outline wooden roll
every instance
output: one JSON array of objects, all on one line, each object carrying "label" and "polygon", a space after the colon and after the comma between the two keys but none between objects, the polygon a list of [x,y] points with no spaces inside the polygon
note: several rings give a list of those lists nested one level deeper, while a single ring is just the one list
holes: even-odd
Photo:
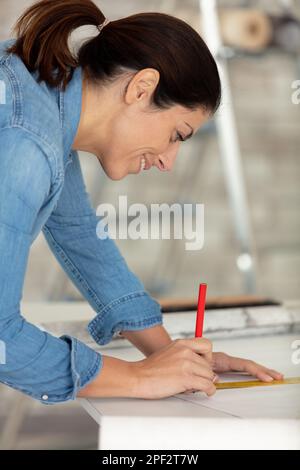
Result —
[{"label": "wooden roll", "polygon": [[220,27],[223,40],[225,45],[244,50],[254,52],[260,51],[266,48],[270,43],[272,39],[272,23],[268,16],[259,10],[241,9],[224,9],[220,11]]},{"label": "wooden roll", "polygon": [[[271,43],[273,34],[272,21],[267,14],[259,10],[249,9],[239,9],[225,8],[219,9],[220,29],[222,39],[224,44],[235,48],[252,52],[258,52],[264,49]],[[198,32],[203,35],[203,28],[201,15],[195,15],[195,11],[187,8],[182,8],[177,11],[177,16],[185,21],[193,27]]]}]

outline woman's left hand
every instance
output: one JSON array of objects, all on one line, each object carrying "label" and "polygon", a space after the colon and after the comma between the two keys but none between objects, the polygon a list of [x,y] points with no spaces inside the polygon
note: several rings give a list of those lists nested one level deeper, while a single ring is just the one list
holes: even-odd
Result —
[{"label": "woman's left hand", "polygon": [[217,352],[213,354],[213,369],[216,373],[231,372],[241,372],[246,373],[257,378],[262,381],[269,382],[273,380],[283,380],[283,374],[272,369],[263,366],[253,361],[227,355],[226,353]]}]

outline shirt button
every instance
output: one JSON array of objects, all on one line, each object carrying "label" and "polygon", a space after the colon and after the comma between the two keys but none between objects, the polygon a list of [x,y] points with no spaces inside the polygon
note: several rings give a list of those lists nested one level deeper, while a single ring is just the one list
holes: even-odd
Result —
[{"label": "shirt button", "polygon": [[44,394],[42,397],[42,400],[48,400],[48,395]]}]

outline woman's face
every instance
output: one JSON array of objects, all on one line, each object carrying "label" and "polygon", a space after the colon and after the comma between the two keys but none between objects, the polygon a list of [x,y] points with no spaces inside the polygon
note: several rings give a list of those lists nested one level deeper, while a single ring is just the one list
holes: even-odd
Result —
[{"label": "woman's face", "polygon": [[96,100],[102,104],[101,109],[107,111],[102,117],[98,115],[93,127],[94,135],[90,135],[90,151],[96,155],[108,177],[114,180],[119,180],[130,174],[138,174],[145,170],[149,170],[155,167],[161,171],[169,171],[173,168],[181,142],[191,137],[209,118],[209,113],[200,108],[193,111],[177,105],[165,110],[154,109],[151,105],[152,95],[159,81],[159,75],[157,71],[152,69],[145,69],[135,75],[126,86],[125,93],[120,93],[120,83],[105,91],[100,98],[99,93]]},{"label": "woman's face", "polygon": [[202,110],[192,112],[178,106],[165,111],[125,113],[117,119],[111,131],[110,145],[99,159],[106,174],[113,179],[120,179],[129,174],[138,174],[142,171],[151,169],[155,167],[161,171],[171,171],[174,165],[179,148],[182,140],[188,139],[199,127],[205,119]]}]

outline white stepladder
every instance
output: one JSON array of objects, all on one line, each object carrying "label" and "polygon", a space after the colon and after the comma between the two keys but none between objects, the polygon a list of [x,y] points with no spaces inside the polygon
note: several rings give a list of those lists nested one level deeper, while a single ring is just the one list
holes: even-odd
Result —
[{"label": "white stepladder", "polygon": [[[237,266],[243,277],[243,290],[245,294],[254,294],[256,290],[256,277],[255,248],[250,219],[250,215],[242,167],[242,159],[231,95],[227,59],[234,55],[234,51],[224,47],[221,37],[218,12],[217,8],[218,4],[217,0],[198,0],[200,14],[202,21],[202,30],[204,38],[217,63],[222,83],[222,104],[214,120],[220,152],[226,188],[232,213],[234,229],[239,249],[239,254],[236,260]],[[175,242],[170,240],[167,249],[160,249],[155,265],[155,274],[149,284],[155,291],[160,285],[164,285],[163,278],[165,273],[168,273],[168,282],[174,282],[182,259],[180,252],[174,258]],[[186,180],[195,185],[198,172],[198,164],[191,162],[190,167],[182,176],[179,190],[176,195],[177,202],[182,203],[187,199],[188,192]],[[161,11],[176,9],[176,0],[163,0]],[[158,261],[160,265],[160,279],[157,278],[156,266]],[[205,149],[206,144],[203,138],[202,144]],[[159,289],[157,295],[161,295]]]},{"label": "white stepladder", "polygon": [[204,37],[208,46],[216,61],[222,82],[222,102],[220,110],[215,118],[217,133],[225,180],[231,206],[236,237],[239,245],[239,254],[237,260],[237,265],[244,277],[244,290],[249,294],[254,293],[256,288],[255,255],[255,250],[248,205],[241,160],[241,155],[239,141],[236,126],[236,122],[233,109],[227,65],[226,56],[221,37],[217,7],[217,0],[199,0],[199,4],[202,17],[202,25]]}]

